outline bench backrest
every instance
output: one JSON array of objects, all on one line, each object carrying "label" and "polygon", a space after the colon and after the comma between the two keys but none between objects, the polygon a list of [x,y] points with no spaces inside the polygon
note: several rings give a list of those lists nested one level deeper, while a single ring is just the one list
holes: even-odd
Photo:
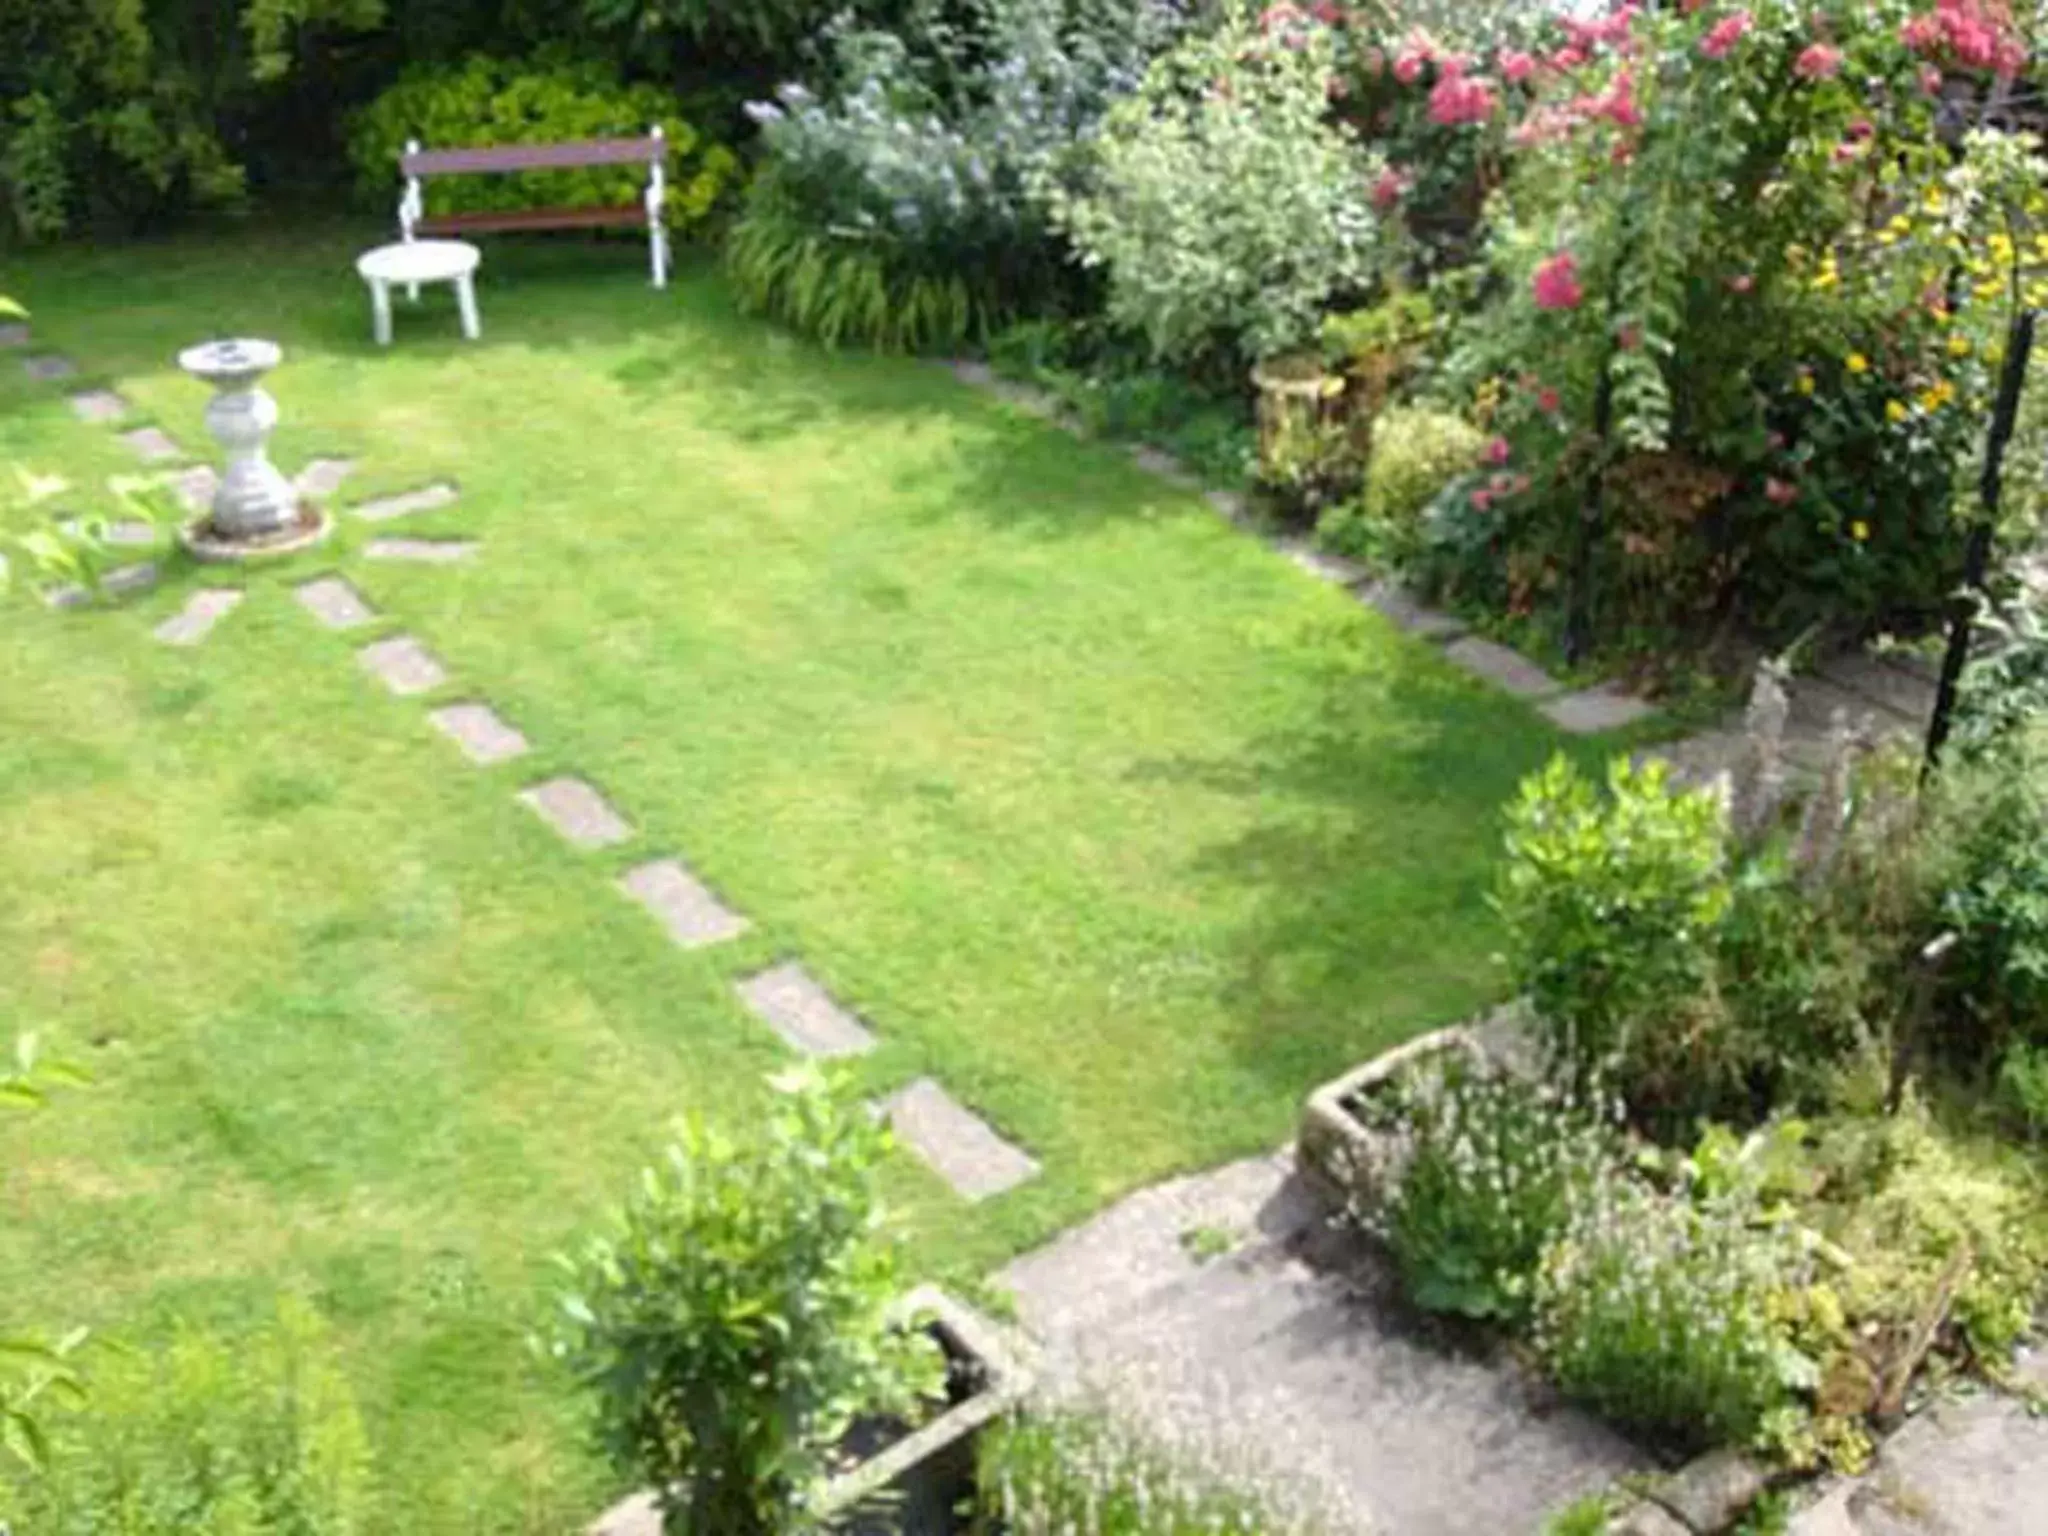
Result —
[{"label": "bench backrest", "polygon": [[615,138],[551,144],[524,144],[441,150],[423,150],[410,147],[400,157],[400,174],[409,177],[451,174],[508,172],[625,164],[660,164],[669,149],[664,138],[652,135],[639,138]]}]

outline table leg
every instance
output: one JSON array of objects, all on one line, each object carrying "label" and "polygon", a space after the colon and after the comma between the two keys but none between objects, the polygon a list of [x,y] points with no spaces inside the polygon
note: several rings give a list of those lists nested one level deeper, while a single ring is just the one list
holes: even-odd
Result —
[{"label": "table leg", "polygon": [[474,341],[480,338],[480,319],[474,291],[473,274],[465,274],[456,280],[457,296],[463,334],[466,339]]},{"label": "table leg", "polygon": [[389,287],[387,283],[372,279],[370,284],[373,313],[373,334],[375,342],[380,346],[390,346],[392,339],[392,317]]}]

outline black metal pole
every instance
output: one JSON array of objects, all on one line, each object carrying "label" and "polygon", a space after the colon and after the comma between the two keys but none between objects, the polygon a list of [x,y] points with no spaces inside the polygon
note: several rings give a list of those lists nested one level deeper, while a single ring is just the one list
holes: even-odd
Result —
[{"label": "black metal pole", "polygon": [[2012,436],[2034,339],[2036,314],[2031,308],[2018,311],[2011,324],[1986,449],[1985,462],[1979,486],[1980,514],[1966,545],[1963,584],[1953,603],[1950,631],[1925,748],[1922,777],[1934,771],[1951,731],[1959,681],[1972,644],[1974,622],[1991,555],[2001,493],[2003,459]]},{"label": "black metal pole", "polygon": [[1577,527],[1570,577],[1565,642],[1566,661],[1576,667],[1591,649],[1593,623],[1591,590],[1593,555],[1604,526],[1604,485],[1612,411],[1611,352],[1596,384],[1592,422],[1597,442],[1595,461]]}]

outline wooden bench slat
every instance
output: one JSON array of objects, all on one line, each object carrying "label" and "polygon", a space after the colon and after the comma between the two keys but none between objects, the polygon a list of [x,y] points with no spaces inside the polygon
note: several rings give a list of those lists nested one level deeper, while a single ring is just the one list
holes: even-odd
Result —
[{"label": "wooden bench slat", "polygon": [[401,174],[411,176],[558,169],[620,164],[651,164],[666,157],[666,142],[651,137],[604,139],[567,143],[498,145],[462,149],[424,150],[400,155]]},{"label": "wooden bench slat", "polygon": [[512,232],[534,230],[624,227],[646,228],[648,218],[645,209],[638,205],[507,211],[484,211],[430,215],[418,221],[417,233],[428,237],[469,233]]}]

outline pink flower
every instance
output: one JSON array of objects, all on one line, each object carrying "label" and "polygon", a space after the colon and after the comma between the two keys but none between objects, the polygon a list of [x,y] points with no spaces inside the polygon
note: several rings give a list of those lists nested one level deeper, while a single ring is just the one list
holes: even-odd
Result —
[{"label": "pink flower", "polygon": [[1793,66],[1793,73],[1800,78],[1815,81],[1834,77],[1842,67],[1843,57],[1841,50],[1816,42],[1803,50],[1797,57]]},{"label": "pink flower", "polygon": [[1487,82],[1482,77],[1467,77],[1447,73],[1435,85],[1429,99],[1429,115],[1432,121],[1443,126],[1456,126],[1484,122],[1492,115],[1495,101]]},{"label": "pink flower", "polygon": [[1512,454],[1511,445],[1505,437],[1497,436],[1488,444],[1485,454],[1487,462],[1498,466],[1508,464]]},{"label": "pink flower", "polygon": [[1408,178],[1396,168],[1389,166],[1382,171],[1374,183],[1370,195],[1376,209],[1385,211],[1397,204],[1408,188]]},{"label": "pink flower", "polygon": [[1481,488],[1473,491],[1470,496],[1471,503],[1475,510],[1482,512],[1489,511],[1494,492],[1487,489]]},{"label": "pink flower", "polygon": [[1316,20],[1327,26],[1336,26],[1343,18],[1343,9],[1333,0],[1318,0],[1311,10]]},{"label": "pink flower", "polygon": [[1576,309],[1583,300],[1583,290],[1578,280],[1575,259],[1570,252],[1559,252],[1538,266],[1533,276],[1532,287],[1536,304],[1542,309]]},{"label": "pink flower", "polygon": [[1635,351],[1641,346],[1642,334],[1640,326],[1630,323],[1620,327],[1616,335],[1617,344],[1623,351]]},{"label": "pink flower", "polygon": [[1548,67],[1559,72],[1569,72],[1586,63],[1587,55],[1585,51],[1576,47],[1567,47],[1553,54],[1547,62]]},{"label": "pink flower", "polygon": [[1397,57],[1393,70],[1396,80],[1403,84],[1413,84],[1419,77],[1424,66],[1428,61],[1424,55],[1411,51],[1404,51]]},{"label": "pink flower", "polygon": [[1553,387],[1545,386],[1538,391],[1537,400],[1539,409],[1546,413],[1556,413],[1561,407],[1561,399],[1559,391]]},{"label": "pink flower", "polygon": [[1753,291],[1755,281],[1753,275],[1748,273],[1742,273],[1730,277],[1727,281],[1728,287],[1735,293],[1745,295]]},{"label": "pink flower", "polygon": [[1500,70],[1504,79],[1510,83],[1519,83],[1527,79],[1535,70],[1536,62],[1533,56],[1528,53],[1510,49],[1502,49],[1498,58]]},{"label": "pink flower", "polygon": [[1846,135],[1852,142],[1860,142],[1872,138],[1875,132],[1874,124],[1867,118],[1857,118],[1850,122],[1846,130]]},{"label": "pink flower", "polygon": [[1627,128],[1641,126],[1642,116],[1632,97],[1632,74],[1625,68],[1617,72],[1606,91],[1599,96],[1587,99],[1585,109],[1589,116],[1606,118],[1620,127]]},{"label": "pink flower", "polygon": [[1706,58],[1718,60],[1725,57],[1752,26],[1751,12],[1744,9],[1735,11],[1715,24],[1700,42],[1699,51]]},{"label": "pink flower", "polygon": [[1831,159],[1837,165],[1849,163],[1857,159],[1859,152],[1856,145],[1848,142],[1836,144],[1832,152]]},{"label": "pink flower", "polygon": [[1522,473],[1513,477],[1509,487],[1510,494],[1517,495],[1526,493],[1530,488],[1533,482],[1528,474]]},{"label": "pink flower", "polygon": [[1919,73],[1919,85],[1924,94],[1931,97],[1939,94],[1943,84],[1943,75],[1939,68],[1931,64],[1921,66]]},{"label": "pink flower", "polygon": [[1796,485],[1774,477],[1767,477],[1765,484],[1765,496],[1771,503],[1782,506],[1791,504],[1798,499],[1799,493]]}]

